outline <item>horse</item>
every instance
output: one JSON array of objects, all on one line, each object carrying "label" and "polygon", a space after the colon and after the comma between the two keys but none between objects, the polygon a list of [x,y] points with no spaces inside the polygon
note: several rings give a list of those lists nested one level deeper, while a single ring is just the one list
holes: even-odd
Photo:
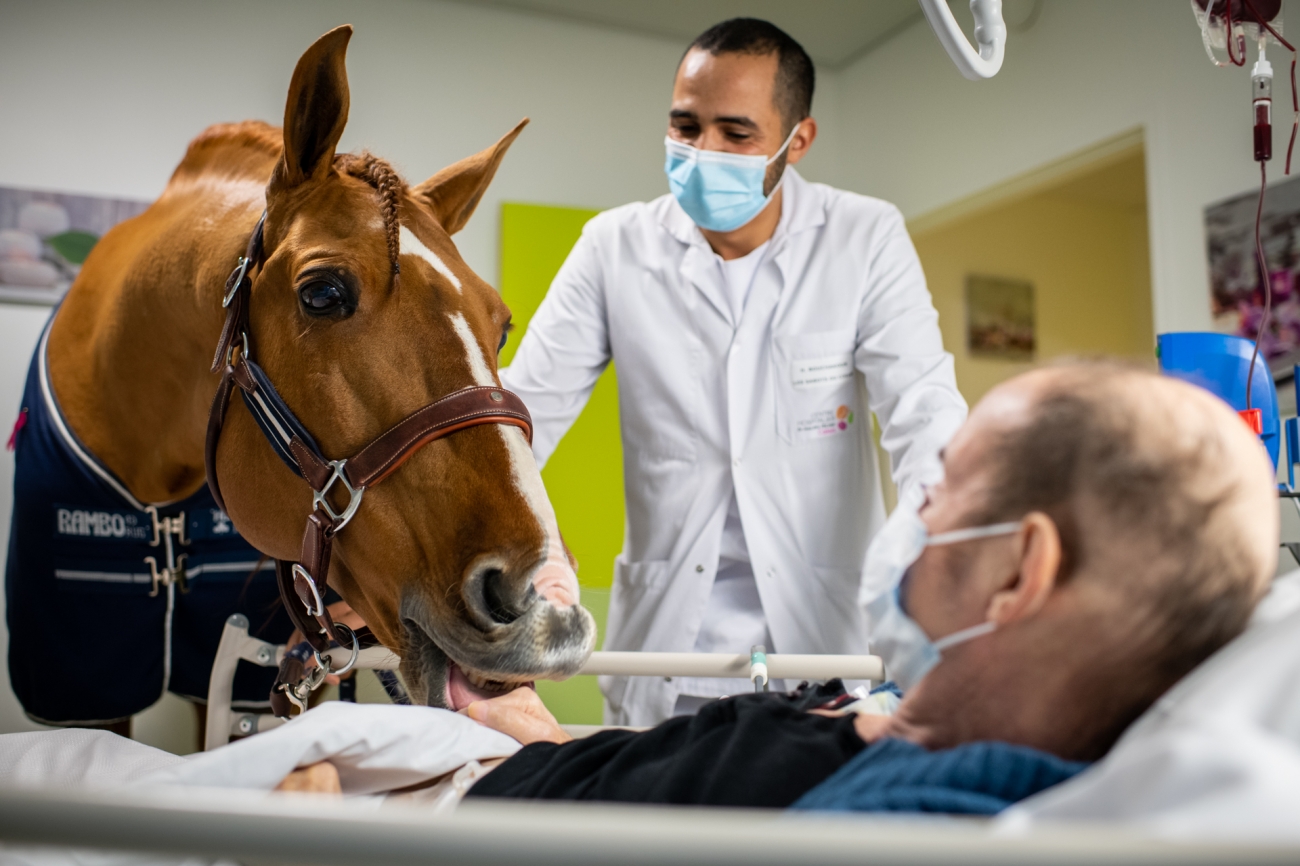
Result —
[{"label": "horse", "polygon": [[[299,58],[289,86],[282,129],[257,121],[212,125],[192,141],[161,195],[145,212],[116,226],[95,246],[47,330],[48,382],[75,437],[139,503],[167,504],[195,495],[207,481],[239,533],[259,551],[286,565],[302,560],[303,518],[340,508],[341,487],[330,478],[322,489],[272,445],[251,399],[229,401],[231,362],[256,347],[257,362],[285,410],[310,434],[329,471],[422,408],[461,395],[503,400],[496,359],[510,327],[510,313],[497,292],[464,263],[451,237],[466,224],[526,119],[492,146],[410,186],[378,156],[335,152],[350,111],[345,56],[353,28],[344,25],[323,35]],[[328,582],[386,646],[398,653],[412,702],[453,709],[539,678],[562,678],[576,672],[594,647],[595,621],[580,604],[575,564],[563,542],[521,420],[488,421],[444,429],[436,441],[410,444],[384,482],[353,495],[356,511],[323,532],[326,569],[309,588]],[[243,319],[232,325],[222,302],[244,291]],[[320,598],[306,593],[308,613],[328,617]],[[227,356],[213,363],[212,350],[220,341]],[[296,592],[305,593],[295,564]]]}]

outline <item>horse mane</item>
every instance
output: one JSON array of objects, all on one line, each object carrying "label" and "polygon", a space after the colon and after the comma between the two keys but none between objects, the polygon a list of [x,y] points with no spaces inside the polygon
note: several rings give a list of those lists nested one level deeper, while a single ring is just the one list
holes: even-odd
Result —
[{"label": "horse mane", "polygon": [[[241,164],[234,161],[220,160],[216,152],[226,150],[246,150],[278,160],[284,150],[282,129],[261,121],[213,124],[191,141],[184,156],[172,179],[214,170],[219,164],[225,173],[240,173]],[[366,151],[356,154],[335,154],[333,167],[342,174],[359,179],[374,189],[379,197],[381,214],[385,225],[387,249],[394,278],[400,273],[399,260],[400,204],[408,186],[390,163]]]}]

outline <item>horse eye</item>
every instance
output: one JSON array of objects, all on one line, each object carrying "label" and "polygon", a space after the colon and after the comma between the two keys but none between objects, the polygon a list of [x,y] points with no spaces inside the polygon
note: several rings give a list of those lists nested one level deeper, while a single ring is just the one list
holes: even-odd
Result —
[{"label": "horse eye", "polygon": [[301,302],[306,311],[311,314],[321,314],[333,312],[345,303],[345,298],[343,292],[333,284],[323,281],[314,281],[302,287],[299,291]]},{"label": "horse eye", "polygon": [[509,331],[509,329],[503,329],[498,347],[498,353],[504,348],[507,342]]}]

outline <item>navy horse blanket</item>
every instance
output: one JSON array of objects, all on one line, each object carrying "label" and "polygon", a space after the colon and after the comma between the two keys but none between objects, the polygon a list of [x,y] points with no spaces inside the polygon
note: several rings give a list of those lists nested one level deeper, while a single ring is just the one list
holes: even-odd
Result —
[{"label": "navy horse blanket", "polygon": [[[87,450],[66,423],[49,380],[47,362],[48,324],[28,372],[19,422],[15,428],[16,473],[5,580],[6,613],[10,639],[8,663],[12,687],[29,717],[42,723],[60,725],[119,721],[145,709],[168,691],[205,701],[210,671],[226,618],[235,612],[248,616],[251,634],[281,644],[293,629],[280,604],[272,563],[246,542],[205,487],[183,501],[151,505],[138,501],[106,466]],[[241,664],[235,682],[236,706],[265,708],[276,670]]]}]

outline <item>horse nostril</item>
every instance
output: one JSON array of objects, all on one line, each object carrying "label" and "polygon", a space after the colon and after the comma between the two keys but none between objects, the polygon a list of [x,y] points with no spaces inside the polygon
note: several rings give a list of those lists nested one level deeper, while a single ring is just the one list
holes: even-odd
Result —
[{"label": "horse nostril", "polygon": [[501,624],[508,624],[518,619],[521,614],[509,600],[509,590],[504,572],[498,568],[490,568],[483,573],[481,582],[484,603],[488,613],[495,622]]}]

